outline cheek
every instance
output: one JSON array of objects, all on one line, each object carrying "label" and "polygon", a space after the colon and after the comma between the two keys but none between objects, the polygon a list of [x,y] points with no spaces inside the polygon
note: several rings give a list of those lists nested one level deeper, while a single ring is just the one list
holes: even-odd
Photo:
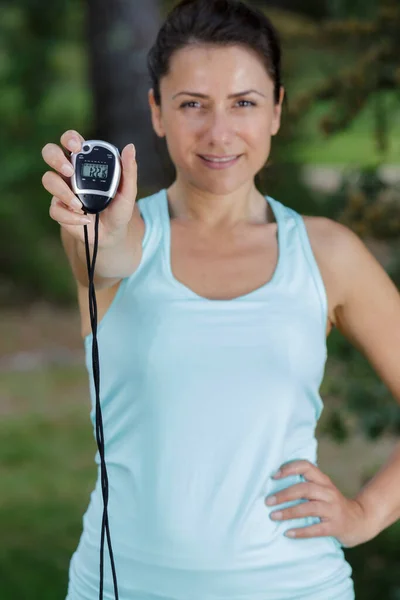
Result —
[{"label": "cheek", "polygon": [[202,133],[204,129],[200,121],[177,120],[170,125],[166,131],[166,141],[169,153],[174,163],[179,164],[187,164],[192,162],[196,159],[195,155],[201,141]]},{"label": "cheek", "polygon": [[202,127],[200,120],[190,119],[192,120],[176,117],[168,123],[168,127],[166,129],[166,137],[169,141],[169,145],[177,152],[183,153],[194,144],[193,143],[201,133]]},{"label": "cheek", "polygon": [[179,113],[175,113],[170,116],[168,120],[168,131],[170,135],[175,137],[181,141],[185,139],[189,136],[194,136],[201,133],[207,126],[207,121],[204,115],[197,113],[195,114],[193,109],[192,114]]},{"label": "cheek", "polygon": [[262,164],[265,159],[265,155],[269,153],[271,146],[271,137],[268,129],[260,128],[251,132],[247,132],[246,136],[244,136],[248,150],[249,155],[253,162],[258,164],[258,163]]},{"label": "cheek", "polygon": [[266,115],[258,113],[257,117],[252,116],[243,120],[237,124],[236,131],[237,135],[243,139],[247,144],[249,148],[259,152],[261,150],[266,149],[270,146],[271,128],[271,123]]},{"label": "cheek", "polygon": [[195,151],[193,149],[195,145],[193,141],[193,137],[190,136],[186,130],[179,129],[177,132],[171,132],[166,134],[166,143],[169,155],[175,166],[179,168],[184,168],[189,166],[195,159],[194,155]]}]

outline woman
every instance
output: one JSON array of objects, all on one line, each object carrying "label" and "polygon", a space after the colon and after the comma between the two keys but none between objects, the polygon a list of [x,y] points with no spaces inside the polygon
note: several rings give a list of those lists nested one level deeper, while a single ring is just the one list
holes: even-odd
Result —
[{"label": "woman", "polygon": [[[236,1],[187,0],[177,5],[164,23],[147,60],[153,87],[148,94],[153,126],[158,136],[165,137],[177,177],[171,186],[136,202],[136,163],[129,145],[122,151],[123,175],[118,195],[100,217],[96,280],[103,425],[110,492],[108,512],[120,600],[353,600],[352,570],[341,549],[369,541],[389,523],[389,493],[379,516],[376,511],[377,486],[371,486],[354,499],[346,499],[317,465],[314,430],[324,405],[319,394],[326,358],[326,337],[334,325],[365,352],[391,389],[400,395],[398,378],[400,305],[395,285],[352,230],[327,218],[306,217],[256,189],[254,179],[269,157],[271,138],[279,132],[283,97],[279,37],[268,19],[256,10]],[[94,425],[94,393],[91,359],[92,350],[82,212],[66,180],[69,164],[60,146],[48,143],[42,150],[44,160],[59,173],[46,172],[42,184],[53,195],[49,215],[61,225],[62,238],[77,284],[92,401],[91,419]],[[99,585],[99,550],[103,500],[98,480],[83,520],[83,532],[70,564],[67,600],[97,600]],[[60,138],[65,150],[78,151],[84,138],[70,130]],[[105,599],[114,598],[108,548],[105,544]],[[88,229],[93,243],[93,215]],[[276,495],[275,505],[265,502]],[[281,477],[273,475],[283,465]]]}]

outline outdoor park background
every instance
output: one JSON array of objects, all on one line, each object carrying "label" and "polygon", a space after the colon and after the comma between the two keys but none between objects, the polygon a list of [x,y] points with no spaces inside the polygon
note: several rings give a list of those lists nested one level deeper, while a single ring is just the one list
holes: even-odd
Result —
[{"label": "outdoor park background", "polygon": [[[41,148],[49,141],[57,143],[65,129],[77,129],[86,138],[107,139],[121,148],[132,140],[137,148],[139,199],[171,183],[173,175],[165,147],[152,132],[147,97],[149,85],[144,58],[172,1],[58,0],[44,4],[36,0],[2,3],[0,25],[0,212],[1,300],[0,331],[0,600],[64,600],[66,593],[68,564],[81,532],[83,516],[95,481],[95,442],[89,417],[90,403],[74,284],[60,241],[59,227],[49,216],[50,195],[42,188],[41,177],[48,168],[41,158]],[[253,2],[267,11],[282,35],[284,80],[288,96],[281,131],[273,143],[270,166],[258,176],[259,188],[304,214],[321,214],[345,223],[360,235],[400,287],[400,4],[393,0],[268,0]],[[334,329],[328,340],[328,360],[321,392],[325,407],[316,431],[319,442],[318,464],[345,494],[354,495],[385,461],[399,437],[400,411],[396,402],[363,357]],[[400,523],[396,523],[370,542],[344,552],[351,565],[358,600],[400,600]]]}]

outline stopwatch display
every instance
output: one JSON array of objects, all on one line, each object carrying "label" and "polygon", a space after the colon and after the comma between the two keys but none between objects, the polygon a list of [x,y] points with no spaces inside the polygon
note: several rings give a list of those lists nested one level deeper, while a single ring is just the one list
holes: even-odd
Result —
[{"label": "stopwatch display", "polygon": [[105,209],[116,194],[120,179],[121,171],[121,163],[119,151],[113,144],[99,140],[89,140],[84,143],[80,152],[72,153],[70,158],[74,168],[74,173],[71,179],[72,188],[75,194],[82,203],[84,209],[89,213],[98,213]]},{"label": "stopwatch display", "polygon": [[94,178],[94,179],[98,178],[103,180],[107,180],[108,169],[108,165],[104,164],[88,163],[84,162],[81,169],[81,177],[84,178]]}]

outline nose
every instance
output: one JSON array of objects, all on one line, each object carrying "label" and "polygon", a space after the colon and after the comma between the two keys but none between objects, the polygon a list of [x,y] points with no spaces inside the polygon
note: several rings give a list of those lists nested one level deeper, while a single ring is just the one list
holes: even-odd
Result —
[{"label": "nose", "polygon": [[234,132],[234,125],[231,116],[224,111],[215,111],[210,116],[207,125],[207,136],[210,143],[217,145],[221,143],[228,144],[232,141]]}]

